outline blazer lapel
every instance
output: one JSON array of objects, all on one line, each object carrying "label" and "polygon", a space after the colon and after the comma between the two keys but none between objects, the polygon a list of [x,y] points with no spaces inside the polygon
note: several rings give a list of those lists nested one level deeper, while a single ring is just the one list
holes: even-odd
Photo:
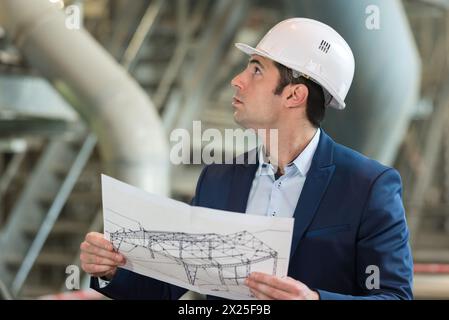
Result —
[{"label": "blazer lapel", "polygon": [[244,164],[234,165],[235,168],[231,184],[231,189],[230,191],[226,210],[228,210],[236,212],[245,213],[249,195],[252,185],[253,180],[256,172],[258,168],[257,149],[255,149],[242,156],[246,159],[246,163],[252,163],[250,164]]},{"label": "blazer lapel", "polygon": [[306,230],[312,221],[322,198],[334,173],[335,166],[332,162],[333,142],[324,132],[321,128],[321,137],[316,151],[302,191],[294,212],[295,222],[294,220],[293,236],[290,255],[290,259],[296,250],[300,240],[303,236]]}]

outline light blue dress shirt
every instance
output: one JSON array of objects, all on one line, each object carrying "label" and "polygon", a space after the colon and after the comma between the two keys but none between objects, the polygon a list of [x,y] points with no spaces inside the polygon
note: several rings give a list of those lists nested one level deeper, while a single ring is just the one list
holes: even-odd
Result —
[{"label": "light blue dress shirt", "polygon": [[264,150],[261,146],[258,151],[259,161],[259,166],[256,172],[249,195],[246,213],[250,214],[267,216],[288,217],[293,217],[294,212],[305,182],[307,174],[310,168],[312,160],[318,145],[320,134],[319,127],[313,138],[304,150],[298,155],[296,159],[285,167],[285,174],[276,180],[275,176],[276,170],[272,164],[270,164],[264,153]]}]

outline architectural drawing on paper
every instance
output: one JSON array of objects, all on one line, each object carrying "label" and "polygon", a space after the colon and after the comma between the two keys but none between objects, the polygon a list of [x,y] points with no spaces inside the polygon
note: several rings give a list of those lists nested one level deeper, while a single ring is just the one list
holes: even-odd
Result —
[{"label": "architectural drawing on paper", "polygon": [[155,259],[156,255],[166,257],[184,268],[188,282],[192,285],[197,284],[199,270],[210,271],[218,276],[218,280],[221,285],[238,285],[250,274],[252,267],[259,263],[269,263],[275,276],[278,259],[278,252],[272,249],[247,230],[229,234],[205,233],[198,234],[192,233],[156,231],[147,230],[139,225],[138,229],[120,229],[110,233],[110,240],[117,249],[126,245],[130,251],[138,247],[148,250],[151,258]]}]

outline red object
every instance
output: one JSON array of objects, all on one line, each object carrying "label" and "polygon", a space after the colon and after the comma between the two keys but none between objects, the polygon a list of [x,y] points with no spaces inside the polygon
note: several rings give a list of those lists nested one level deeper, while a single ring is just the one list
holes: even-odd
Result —
[{"label": "red object", "polygon": [[86,290],[79,290],[54,294],[42,296],[37,299],[41,300],[100,300],[105,298],[105,296],[94,290],[90,289]]},{"label": "red object", "polygon": [[414,272],[417,273],[428,273],[433,274],[431,273],[440,274],[445,273],[449,274],[449,264],[427,264],[419,263],[414,265]]}]

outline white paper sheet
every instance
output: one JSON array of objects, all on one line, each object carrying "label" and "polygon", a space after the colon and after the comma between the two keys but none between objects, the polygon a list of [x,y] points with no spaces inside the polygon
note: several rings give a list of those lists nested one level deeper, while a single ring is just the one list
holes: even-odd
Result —
[{"label": "white paper sheet", "polygon": [[162,196],[152,194],[102,174],[102,189],[105,238],[112,242],[116,249],[128,259],[124,268],[153,278],[201,293],[232,299],[252,299],[253,297],[243,282],[250,272],[258,271],[283,277],[287,275],[293,227],[293,218],[265,217],[191,206]]}]

